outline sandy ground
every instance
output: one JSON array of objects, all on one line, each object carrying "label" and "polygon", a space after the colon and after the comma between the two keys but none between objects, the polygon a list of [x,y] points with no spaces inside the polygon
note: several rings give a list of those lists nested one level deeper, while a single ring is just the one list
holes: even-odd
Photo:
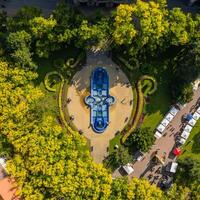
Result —
[{"label": "sandy ground", "polygon": [[[126,86],[126,83],[130,83],[125,75],[121,70],[117,71],[116,69],[117,65],[113,63],[111,59],[106,56],[102,54],[95,55],[90,53],[88,56],[87,65],[82,68],[82,70],[76,73],[73,79],[73,84],[69,87],[67,97],[73,100],[67,105],[67,107],[69,114],[74,116],[74,124],[78,129],[83,131],[85,137],[89,139],[92,149],[91,153],[94,159],[97,163],[101,163],[107,154],[107,149],[109,145],[109,141],[115,136],[116,132],[122,130],[128,121],[130,117],[132,109],[132,105],[129,101],[133,100],[132,88]],[[109,108],[110,120],[110,124],[104,132],[100,134],[94,132],[90,125],[90,108],[87,108],[84,102],[84,98],[89,94],[90,76],[93,70],[98,66],[102,66],[106,68],[109,75],[110,83],[110,95],[114,96],[116,101],[114,105]]]}]

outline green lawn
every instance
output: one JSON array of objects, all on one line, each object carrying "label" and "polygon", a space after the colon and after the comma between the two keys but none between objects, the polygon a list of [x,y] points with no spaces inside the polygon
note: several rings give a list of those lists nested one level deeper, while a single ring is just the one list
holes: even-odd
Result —
[{"label": "green lawn", "polygon": [[192,131],[189,137],[183,147],[183,152],[181,156],[178,158],[180,159],[188,156],[191,157],[195,158],[200,160],[200,121],[199,119],[195,126],[192,130]]},{"label": "green lawn", "polygon": [[112,153],[114,151],[114,147],[117,143],[118,146],[121,146],[120,140],[121,138],[121,134],[116,135],[111,141],[110,139],[109,149],[109,153]]},{"label": "green lawn", "polygon": [[[35,58],[34,61],[38,67],[37,69],[38,77],[34,82],[34,84],[40,88],[44,95],[44,97],[40,102],[39,101],[37,106],[43,113],[52,115],[53,116],[58,119],[59,114],[57,98],[57,92],[53,92],[47,91],[44,85],[44,81],[45,75],[49,72],[56,71],[56,69],[53,65],[54,60],[60,58],[64,59],[68,59],[74,57],[75,57],[78,55],[78,51],[73,49],[71,46],[70,48],[61,50],[57,52],[56,52],[47,59],[45,58]],[[58,84],[53,87],[59,88],[59,82]]]},{"label": "green lawn", "polygon": [[155,129],[164,116],[168,111],[170,106],[171,101],[168,86],[166,82],[161,84],[158,83],[158,87],[156,92],[151,96],[150,97],[150,101],[148,105],[147,103],[144,109],[146,114],[143,122],[141,126],[141,128],[149,127],[153,130]]}]

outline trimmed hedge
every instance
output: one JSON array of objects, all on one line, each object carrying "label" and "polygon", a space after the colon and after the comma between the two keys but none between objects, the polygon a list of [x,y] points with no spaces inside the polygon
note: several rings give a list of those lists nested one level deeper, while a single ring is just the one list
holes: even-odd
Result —
[{"label": "trimmed hedge", "polygon": [[150,95],[152,95],[157,89],[157,82],[155,78],[147,75],[145,75],[141,77],[140,81],[141,83],[143,88],[144,86],[142,83],[143,81],[147,80],[151,82],[151,88],[147,87],[149,88],[147,88],[148,90],[147,94]]},{"label": "trimmed hedge", "polygon": [[57,75],[61,80],[61,83],[64,79],[61,74],[55,71],[54,71],[52,72],[47,73],[44,79],[44,85],[47,90],[51,92],[56,92],[56,89],[55,88],[51,88],[49,85],[49,77],[53,75]]},{"label": "trimmed hedge", "polygon": [[144,96],[143,96],[141,83],[142,82],[138,81],[136,91],[137,91],[136,108],[134,116],[132,120],[132,124],[129,126],[131,126],[129,130],[123,135],[122,139],[122,143],[124,143],[128,137],[137,127],[138,123],[140,119],[140,117],[143,111],[144,103]]},{"label": "trimmed hedge", "polygon": [[152,83],[153,88],[150,88],[148,92],[146,93],[149,95],[153,94],[156,91],[157,87],[157,83],[155,79],[153,77],[145,75],[144,77],[143,75],[137,83],[136,91],[137,91],[136,99],[135,100],[136,104],[136,108],[137,109],[133,110],[133,116],[132,120],[129,121],[130,124],[127,126],[131,128],[128,131],[125,127],[125,131],[127,131],[123,136],[121,140],[122,142],[123,144],[131,133],[132,134],[135,129],[136,129],[139,122],[141,116],[143,112],[144,104],[145,106],[144,94],[142,90],[143,88],[142,81],[147,80],[151,81]]}]

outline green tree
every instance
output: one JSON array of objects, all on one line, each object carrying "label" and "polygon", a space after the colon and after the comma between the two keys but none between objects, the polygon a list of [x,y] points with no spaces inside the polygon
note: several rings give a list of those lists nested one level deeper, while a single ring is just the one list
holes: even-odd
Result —
[{"label": "green tree", "polygon": [[118,147],[120,148],[114,149],[116,150],[112,152],[107,158],[104,162],[105,166],[107,166],[107,167],[112,169],[113,170],[114,170],[119,167],[125,165],[130,162],[132,161],[132,156],[129,154],[128,149],[122,146]]},{"label": "green tree", "polygon": [[184,104],[191,101],[193,96],[193,88],[191,84],[186,84],[188,85],[184,85],[181,90],[180,92],[180,96],[178,98],[178,102],[182,103],[183,104]]},{"label": "green tree", "polygon": [[56,35],[53,30],[57,23],[56,20],[51,17],[47,19],[46,19],[42,17],[36,17],[31,20],[30,21],[30,25],[31,33],[35,41],[35,51],[38,56],[48,58],[50,52],[54,51],[58,49],[58,47],[56,44],[57,40]]},{"label": "green tree", "polygon": [[77,32],[77,35],[79,39],[79,42],[77,42],[77,46],[82,48],[94,46],[99,47],[104,46],[106,43],[110,38],[110,31],[109,22],[108,18],[102,18],[100,21],[93,25],[86,20],[83,20]]},{"label": "green tree", "polygon": [[178,168],[177,175],[176,179],[177,183],[181,183],[182,185],[191,186],[193,184],[200,184],[200,161],[191,157],[186,157],[178,160],[179,166]]},{"label": "green tree", "polygon": [[126,145],[131,149],[132,147],[136,147],[139,151],[140,150],[144,152],[147,152],[151,147],[154,144],[155,140],[154,134],[152,130],[149,128],[144,128],[142,129],[138,129],[131,134],[127,139],[126,141]]},{"label": "green tree", "polygon": [[7,39],[7,46],[11,54],[12,60],[13,58],[14,63],[18,64],[23,67],[34,69],[36,67],[32,60],[32,55],[30,51],[31,41],[31,35],[24,31],[19,31],[15,33],[10,33]]},{"label": "green tree", "polygon": [[136,47],[138,46],[139,49],[144,50],[147,48],[148,53],[152,53],[159,47],[166,48],[166,44],[167,45],[165,41],[169,31],[169,23],[167,19],[168,14],[168,10],[164,7],[166,7],[166,2],[162,1],[162,3],[157,3],[153,1],[146,2],[138,0],[135,6],[134,16],[138,21],[139,25],[138,26],[138,32],[135,43]]},{"label": "green tree", "polygon": [[133,21],[134,6],[132,5],[122,4],[117,7],[117,9],[115,15],[114,27],[113,38],[116,44],[119,45],[126,44],[124,45],[131,44],[136,35],[137,32],[134,24]]},{"label": "green tree", "polygon": [[109,199],[112,200],[122,200],[127,199],[126,196],[127,198],[128,184],[127,177],[122,177],[124,178],[117,178],[113,181],[111,187],[112,185],[112,190],[110,191],[112,191]]},{"label": "green tree", "polygon": [[175,183],[166,193],[165,199],[168,200],[174,200],[178,199],[183,200],[189,200],[191,195],[191,192],[189,188],[188,187],[180,186],[179,186]]},{"label": "green tree", "polygon": [[155,186],[156,185],[152,185],[146,180],[141,180],[134,178],[133,178],[130,183],[128,187],[127,198],[128,200],[132,200],[132,199],[137,200],[141,200],[158,199],[163,199],[163,195],[162,191]]},{"label": "green tree", "polygon": [[173,8],[169,13],[170,32],[169,37],[170,37],[169,41],[170,40],[172,45],[183,45],[189,43],[189,42],[194,35],[195,31],[195,22],[192,18],[190,14],[186,14],[179,8]]},{"label": "green tree", "polygon": [[25,6],[21,8],[20,8],[18,12],[13,17],[9,17],[8,20],[8,24],[7,29],[8,27],[9,32],[14,32],[22,30],[28,31],[29,29],[29,21],[34,18],[37,17],[41,16],[42,12],[41,13],[41,9],[34,7],[29,6]]}]

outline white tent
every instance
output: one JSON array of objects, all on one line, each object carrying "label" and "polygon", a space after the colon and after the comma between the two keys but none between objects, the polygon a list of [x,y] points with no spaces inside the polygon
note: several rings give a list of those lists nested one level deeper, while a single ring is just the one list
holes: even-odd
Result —
[{"label": "white tent", "polygon": [[176,173],[177,167],[178,167],[178,163],[174,162],[172,162],[170,170],[170,172],[175,173]]},{"label": "white tent", "polygon": [[5,170],[6,166],[6,162],[5,158],[0,157],[0,164]]},{"label": "white tent", "polygon": [[169,112],[173,115],[175,116],[178,112],[180,110],[177,109],[173,106],[170,110]]},{"label": "white tent", "polygon": [[185,145],[186,139],[185,138],[180,138],[178,142],[183,145],[184,143]]},{"label": "white tent", "polygon": [[170,122],[166,119],[163,119],[161,123],[163,126],[167,127],[167,126]]},{"label": "white tent", "polygon": [[196,121],[197,120],[200,118],[200,114],[197,112],[196,111],[193,115],[193,117]]},{"label": "white tent", "polygon": [[165,116],[165,120],[166,119],[170,122],[174,117],[171,113],[169,113]]},{"label": "white tent", "polygon": [[187,125],[184,130],[185,131],[189,133],[191,132],[192,128],[190,125]]},{"label": "white tent", "polygon": [[200,107],[197,107],[199,108],[195,111],[198,112],[200,115]]},{"label": "white tent", "polygon": [[165,128],[166,127],[161,124],[159,124],[159,127],[158,125],[157,129],[161,134],[164,130]]},{"label": "white tent", "polygon": [[189,120],[188,124],[192,126],[194,126],[195,125],[197,121],[196,120],[192,118],[193,119]]},{"label": "white tent", "polygon": [[183,131],[181,135],[182,138],[187,139],[189,137],[190,133],[185,131]]},{"label": "white tent", "polygon": [[158,140],[161,136],[162,138],[162,136],[159,131],[156,131],[154,135],[154,138],[155,136]]},{"label": "white tent", "polygon": [[130,164],[129,163],[125,165],[124,164],[123,168],[126,172],[128,175],[134,172],[134,170]]}]

